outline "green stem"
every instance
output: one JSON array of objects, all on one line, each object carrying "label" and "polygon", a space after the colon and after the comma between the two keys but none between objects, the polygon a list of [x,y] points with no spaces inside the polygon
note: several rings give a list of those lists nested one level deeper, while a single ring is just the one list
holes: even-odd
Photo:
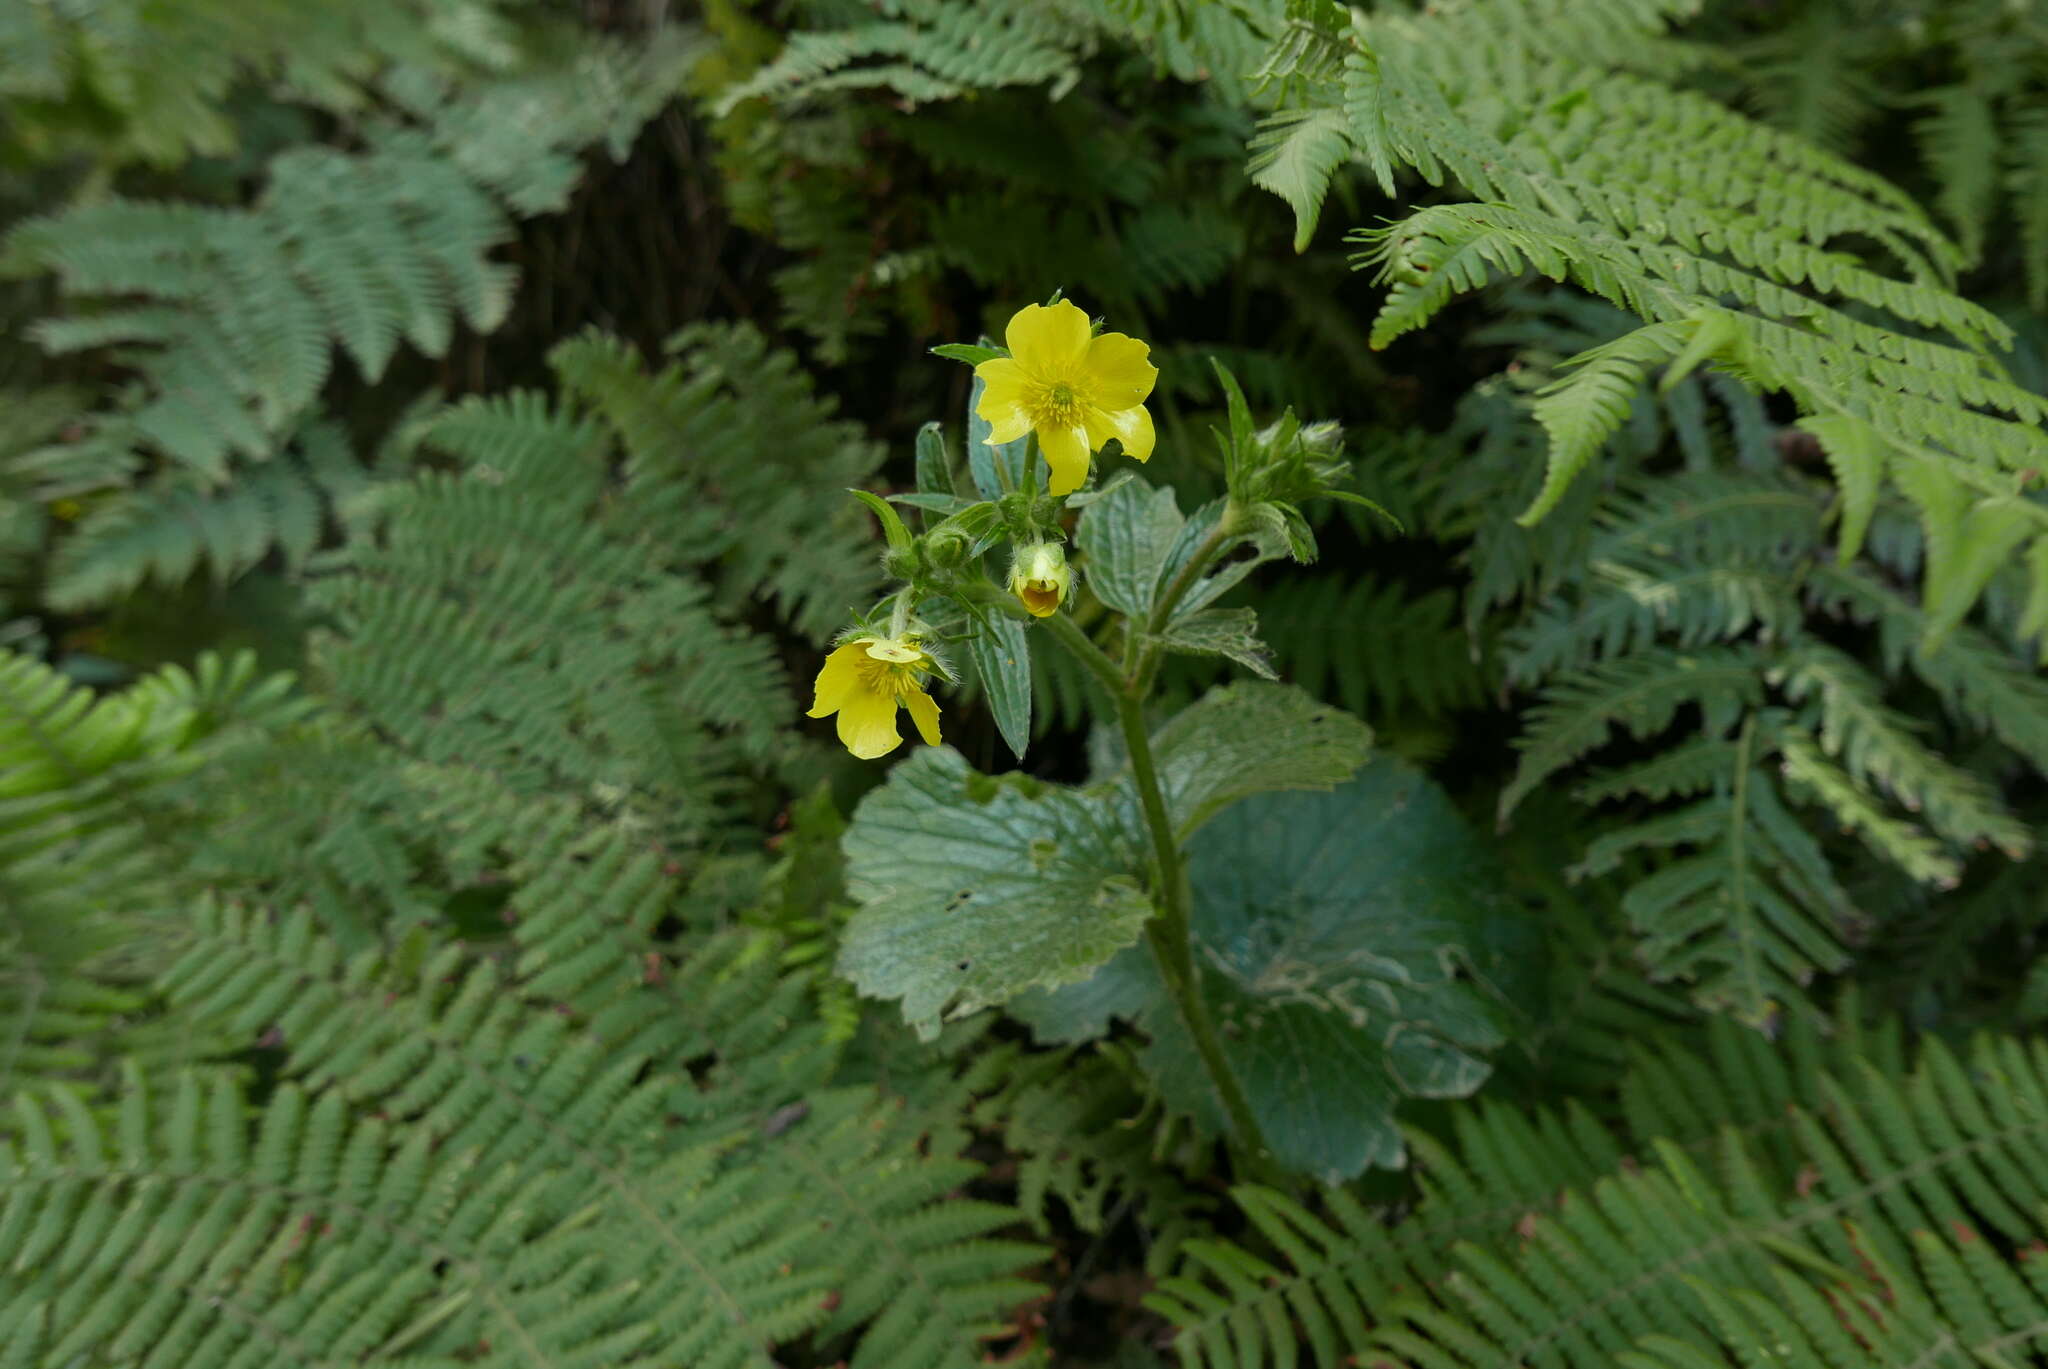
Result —
[{"label": "green stem", "polygon": [[[1222,1047],[1203,995],[1191,945],[1192,896],[1185,863],[1161,787],[1144,718],[1144,700],[1153,662],[1153,651],[1141,651],[1129,671],[1120,669],[1066,613],[1058,613],[1044,620],[1047,630],[1093,674],[1114,699],[1152,851],[1153,887],[1158,914],[1147,923],[1147,938],[1164,987],[1180,1021],[1194,1045],[1239,1142],[1255,1157],[1264,1154],[1263,1138],[1255,1115]],[[1213,536],[1190,561],[1197,574],[1222,540]],[[1169,589],[1167,603],[1174,602],[1193,580],[1184,574]]]},{"label": "green stem", "polygon": [[1191,945],[1191,893],[1186,868],[1160,788],[1143,715],[1143,700],[1135,690],[1127,689],[1117,695],[1118,714],[1153,851],[1159,911],[1147,924],[1147,939],[1171,1002],[1194,1044],[1240,1143],[1256,1156],[1264,1153],[1264,1142],[1256,1118],[1220,1042],[1203,995]]},{"label": "green stem", "polygon": [[1143,634],[1126,629],[1125,672],[1142,694],[1149,693],[1154,671],[1162,654],[1156,644],[1185,595],[1195,584],[1218,552],[1236,537],[1237,506],[1227,503],[1215,525],[1156,599],[1144,625]]},{"label": "green stem", "polygon": [[1209,563],[1222,546],[1236,535],[1237,507],[1227,503],[1216,524],[1156,600],[1145,627],[1147,635],[1156,636],[1164,629],[1184,596],[1206,570]]},{"label": "green stem", "polygon": [[1096,644],[1068,613],[1062,611],[1040,620],[1044,628],[1089,671],[1113,698],[1121,697],[1125,686],[1124,673]]}]

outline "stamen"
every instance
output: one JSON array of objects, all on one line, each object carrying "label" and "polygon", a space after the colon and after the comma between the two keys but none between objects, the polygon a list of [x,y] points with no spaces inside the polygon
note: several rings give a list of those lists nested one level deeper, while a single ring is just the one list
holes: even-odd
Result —
[{"label": "stamen", "polygon": [[869,691],[899,700],[911,693],[923,691],[914,667],[871,658],[856,662],[856,668],[863,685]]},{"label": "stamen", "polygon": [[1061,381],[1043,385],[1031,405],[1034,427],[1070,428],[1080,425],[1082,406],[1080,398],[1070,383]]}]

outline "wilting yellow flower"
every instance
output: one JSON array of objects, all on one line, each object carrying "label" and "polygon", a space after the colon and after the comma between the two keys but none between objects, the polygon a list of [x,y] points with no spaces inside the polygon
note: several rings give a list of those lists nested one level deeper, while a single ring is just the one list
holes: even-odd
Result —
[{"label": "wilting yellow flower", "polygon": [[1157,368],[1148,361],[1148,344],[1117,332],[1091,337],[1087,314],[1065,299],[1049,307],[1030,304],[1015,314],[1005,329],[1010,356],[983,361],[974,369],[985,385],[976,412],[991,425],[990,444],[1007,443],[1035,430],[1050,472],[1049,492],[1056,496],[1074,492],[1086,479],[1091,453],[1115,436],[1129,456],[1145,462],[1153,451],[1155,436],[1151,415],[1142,405],[1156,381]]},{"label": "wilting yellow flower", "polygon": [[1008,587],[1033,616],[1043,618],[1056,612],[1066,597],[1071,583],[1072,574],[1061,547],[1054,543],[1037,543],[1019,549],[1012,561]]},{"label": "wilting yellow flower", "polygon": [[940,742],[939,709],[924,688],[922,676],[938,668],[930,655],[912,640],[861,635],[833,649],[816,678],[814,703],[807,716],[817,719],[838,713],[837,735],[854,756],[870,760],[886,754],[901,742],[896,716],[898,704],[907,709],[925,743],[935,745]]}]

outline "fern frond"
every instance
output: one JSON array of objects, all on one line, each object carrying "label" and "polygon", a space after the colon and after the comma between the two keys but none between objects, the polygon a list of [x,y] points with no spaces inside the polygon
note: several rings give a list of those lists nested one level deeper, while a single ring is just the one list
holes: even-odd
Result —
[{"label": "fern frond", "polygon": [[2008,154],[2009,180],[2012,189],[2026,275],[2028,304],[2033,309],[2048,307],[2048,172],[2044,172],[2043,154],[2048,152],[2048,101],[2036,100],[2014,116]]},{"label": "fern frond", "polygon": [[1343,111],[1335,109],[1284,110],[1267,119],[1249,145],[1250,159],[1246,170],[1253,183],[1285,199],[1296,213],[1295,250],[1304,251],[1312,236],[1334,172],[1353,155]]},{"label": "fern frond", "polygon": [[1773,635],[1782,633],[1797,617],[1797,606],[1785,575],[1730,566],[1645,571],[1615,560],[1592,565],[1596,581],[1586,603],[1541,606],[1506,638],[1508,679],[1525,683],[1637,651],[1667,635],[1683,647],[1692,648],[1743,636],[1756,629]]},{"label": "fern frond", "polygon": [[[1487,679],[1474,643],[1458,622],[1454,597],[1443,590],[1415,593],[1399,583],[1368,578],[1351,581],[1327,576],[1274,578],[1252,597],[1266,641],[1287,665],[1290,682],[1355,714],[1377,721],[1406,716],[1429,718],[1479,706],[1487,696]],[[1368,633],[1380,647],[1358,650],[1353,632]],[[1342,625],[1347,631],[1331,632],[1332,625]]]},{"label": "fern frond", "polygon": [[2048,1295],[2020,1244],[2039,1237],[2045,1188],[2032,1161],[2043,1127],[2026,1102],[2048,1094],[2048,1062],[2016,1040],[1985,1039],[1961,1061],[1939,1042],[1926,1043],[1910,1071],[1857,1053],[1882,1041],[1774,1046],[1750,1034],[1717,1036],[1711,1055],[1686,1053],[1683,1075],[1658,1083],[1657,1093],[1684,1100],[1681,1114],[1634,1108],[1627,1132],[1553,1112],[1472,1109],[1453,1146],[1429,1145],[1416,1210],[1392,1223],[1337,1192],[1319,1214],[1261,1188],[1235,1190],[1249,1227],[1242,1241],[1191,1247],[1182,1270],[1151,1301],[1180,1325],[1178,1346],[1187,1362],[1258,1366],[1294,1362],[1297,1327],[1322,1362],[1396,1357],[1413,1364],[1701,1365],[1772,1356],[1813,1364],[1933,1362],[1946,1354],[2023,1355],[2048,1341]]},{"label": "fern frond", "polygon": [[[872,1088],[823,1089],[835,1056],[801,1006],[807,984],[746,963],[744,938],[728,934],[678,958],[645,948],[661,910],[661,867],[632,843],[612,838],[578,865],[559,846],[534,852],[535,878],[515,898],[514,937],[528,944],[509,970],[471,961],[460,946],[344,958],[306,914],[278,916],[208,902],[194,910],[192,945],[163,981],[174,1003],[233,1034],[266,1033],[289,1053],[289,1073],[331,1098],[407,1120],[408,1143],[480,1179],[536,1186],[525,1207],[574,1229],[545,1263],[624,1281],[596,1305],[616,1312],[644,1352],[712,1365],[768,1364],[773,1345],[829,1324],[834,1289],[884,1357],[904,1344],[951,1364],[971,1347],[970,1329],[1029,1289],[1007,1277],[1031,1250],[982,1238],[1011,1219],[1006,1209],[941,1201],[977,1170],[948,1154],[914,1159],[922,1125],[902,1125]],[[514,1333],[501,1323],[524,1312],[515,1290],[470,1304],[431,1342],[446,1349]],[[497,1211],[504,1202],[455,1174],[455,1193]],[[792,1169],[814,1172],[822,1187],[803,1196],[787,1182]],[[600,889],[618,922],[587,915]],[[382,1257],[387,1279],[410,1262],[396,1252]],[[583,840],[573,819],[559,830],[558,843]],[[879,1311],[886,1305],[912,1309],[910,1325]]]},{"label": "fern frond", "polygon": [[480,330],[496,324],[509,298],[510,275],[487,255],[507,234],[504,214],[416,135],[397,135],[369,154],[354,157],[321,148],[297,148],[273,162],[268,190],[252,209],[236,211],[115,200],[73,209],[15,227],[6,251],[25,268],[53,271],[68,294],[88,300],[113,296],[174,301],[178,309],[137,306],[87,319],[51,321],[37,330],[44,347],[58,353],[127,342],[120,358],[143,374],[145,395],[135,407],[106,420],[173,463],[215,483],[227,478],[230,458],[267,460],[279,436],[303,414],[328,375],[331,345],[344,346],[367,377],[380,375],[402,336],[432,355],[445,349],[456,312]]},{"label": "fern frond", "polygon": [[0,936],[0,1092],[9,1093],[19,1077],[52,1079],[91,1074],[117,1052],[156,1062],[187,1063],[219,1045],[212,1035],[156,1019],[145,986],[151,967],[176,928],[161,913],[161,902],[194,882],[183,858],[186,832],[169,802],[180,778],[197,770],[242,730],[268,735],[303,713],[288,676],[259,677],[253,655],[201,657],[193,673],[172,666],[117,693],[96,697],[33,659],[0,651],[0,890],[10,917]]},{"label": "fern frond", "polygon": [[2033,844],[2026,825],[2009,812],[1986,781],[1946,760],[1913,736],[1913,724],[1879,702],[1877,681],[1842,652],[1812,644],[1797,651],[1784,668],[1787,696],[1796,701],[1812,696],[1818,705],[1818,745],[1829,756],[1840,760],[1855,780],[1880,787],[1954,844],[1964,848],[1994,845],[2012,859],[2023,859]]},{"label": "fern frond", "polygon": [[1641,938],[1640,953],[1655,978],[1687,981],[1701,1006],[1732,1011],[1753,1026],[1769,1024],[1785,1004],[1800,1002],[1800,991],[1816,971],[1839,971],[1849,961],[1844,939],[1861,922],[1815,839],[1803,828],[1784,803],[1770,774],[1755,765],[1753,719],[1728,756],[1729,768],[1714,791],[1680,808],[1603,836],[1590,845],[1577,873],[1594,876],[1614,869],[1633,852],[1676,853],[1631,885],[1621,904]]},{"label": "fern frond", "polygon": [[[1209,1199],[1176,1168],[1178,1128],[1186,1122],[1167,1115],[1157,1095],[1146,1096],[1137,1062],[1117,1046],[1100,1042],[1070,1050],[1028,1054],[1012,1048],[989,1051],[975,1061],[968,1079],[995,1085],[972,1109],[977,1124],[1002,1134],[1006,1148],[1017,1156],[1018,1203],[1039,1233],[1056,1233],[1062,1219],[1096,1236],[1106,1235],[1122,1214],[1133,1215],[1155,1234],[1183,1228],[1210,1208]],[[1164,1253],[1156,1238],[1147,1265],[1156,1270]]]},{"label": "fern frond", "polygon": [[225,663],[218,657],[202,657],[197,680],[176,666],[122,693],[97,697],[31,658],[0,650],[0,870],[9,903],[23,913],[88,919],[99,912],[144,907],[163,895],[178,863],[167,816],[151,806],[150,791],[198,765],[201,744],[238,720],[260,727],[279,726],[295,714],[287,676],[258,681],[253,654]]},{"label": "fern frond", "polygon": [[1717,646],[1691,654],[1665,648],[1637,654],[1584,670],[1548,686],[1540,703],[1530,710],[1518,771],[1502,795],[1498,809],[1504,818],[1537,786],[1563,768],[1603,745],[1617,728],[1641,739],[1668,729],[1682,707],[1695,704],[1701,711],[1701,728],[1707,735],[1725,735],[1744,711],[1762,701],[1764,683],[1755,659],[1748,652]]},{"label": "fern frond", "polygon": [[160,479],[149,488],[105,497],[56,549],[43,595],[51,608],[68,613],[118,600],[146,580],[175,585],[204,566],[217,585],[232,581],[276,552],[288,573],[302,567],[319,544],[329,521],[328,508],[361,492],[370,479],[335,426],[319,422],[304,428],[276,458],[251,468],[240,481],[214,491],[177,473]]},{"label": "fern frond", "polygon": [[1941,184],[1934,202],[1955,230],[1965,258],[1972,263],[1981,257],[1987,229],[1999,194],[1997,171],[1998,128],[1993,102],[1986,91],[1965,84],[1928,91],[1922,99],[1928,112],[1914,125],[1922,156]]},{"label": "fern frond", "polygon": [[[668,493],[647,482],[645,500],[605,504],[604,428],[525,395],[461,405],[427,427],[425,441],[465,462],[461,475],[427,475],[389,502],[384,539],[353,558],[351,574],[321,580],[314,598],[332,617],[338,637],[323,653],[338,700],[372,718],[428,767],[494,770],[512,790],[531,795],[577,792],[599,806],[631,796],[631,807],[674,837],[717,820],[720,800],[747,759],[784,744],[780,721],[792,710],[783,673],[769,644],[720,620],[701,581],[675,574],[651,526]],[[684,536],[688,524],[663,528],[666,537]]]},{"label": "fern frond", "polygon": [[[564,387],[618,433],[637,497],[620,513],[684,564],[719,568],[724,602],[734,608],[758,596],[770,598],[797,630],[820,642],[842,625],[848,605],[867,602],[880,577],[871,526],[841,491],[868,482],[882,457],[877,447],[819,397],[788,351],[772,350],[752,328],[692,328],[670,342],[678,361],[651,375],[625,345],[592,333],[557,346],[550,360]],[[762,536],[764,528],[786,528],[787,536]]]},{"label": "fern frond", "polygon": [[769,98],[781,103],[803,101],[834,90],[883,88],[910,104],[952,99],[972,90],[1017,85],[1052,84],[1056,93],[1070,87],[1079,76],[1075,49],[1086,45],[1088,31],[1054,7],[1028,12],[997,4],[945,4],[928,1],[901,6],[900,16],[874,20],[844,29],[793,33],[778,57],[720,95],[717,108],[722,115],[748,99]]},{"label": "fern frond", "polygon": [[[1650,371],[1669,366],[1671,381],[1708,362],[1759,390],[1787,392],[1805,414],[1863,422],[1905,462],[1935,465],[1980,494],[1996,496],[2014,471],[2038,468],[2048,456],[2042,399],[2012,383],[1986,352],[2011,340],[2009,326],[1946,288],[1964,257],[1896,189],[1801,140],[1765,128],[1666,83],[1679,66],[1657,35],[1691,5],[1608,0],[1570,6],[1527,0],[1486,0],[1457,9],[1359,19],[1340,40],[1352,49],[1342,93],[1309,82],[1289,118],[1341,110],[1352,146],[1377,166],[1410,165],[1435,184],[1453,179],[1484,203],[1429,205],[1390,227],[1353,235],[1389,290],[1372,332],[1376,348],[1427,322],[1454,296],[1530,270],[1599,295],[1640,318],[1645,327],[1579,354],[1574,371],[1538,400],[1537,413],[1550,435],[1549,478],[1524,515],[1541,518],[1628,416],[1633,397]],[[1903,269],[1890,275],[1836,247],[1851,234],[1877,242]],[[2048,537],[2048,509],[2029,503],[2010,512],[2016,540]],[[1835,112],[1814,105],[1820,126],[1840,124]],[[1954,594],[1967,607],[1973,591],[1966,582]]]},{"label": "fern frond", "polygon": [[2038,770],[2048,771],[2048,682],[1990,635],[1968,625],[1952,630],[1935,650],[1924,647],[1928,632],[1924,611],[1908,597],[1873,576],[1829,567],[1815,569],[1809,588],[1815,600],[1854,620],[1876,624],[1886,659],[1906,665],[1939,695],[1952,713],[2002,742]]}]

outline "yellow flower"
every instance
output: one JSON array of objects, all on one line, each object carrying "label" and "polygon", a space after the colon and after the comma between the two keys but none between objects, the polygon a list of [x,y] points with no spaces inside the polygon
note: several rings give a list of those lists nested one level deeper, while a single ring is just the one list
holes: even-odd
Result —
[{"label": "yellow flower", "polygon": [[1019,549],[1013,560],[1009,581],[1010,589],[1034,617],[1047,617],[1057,611],[1069,591],[1072,575],[1061,548],[1055,543],[1038,543]]},{"label": "yellow flower", "polygon": [[908,710],[925,743],[935,745],[941,742],[938,707],[925,690],[921,676],[938,668],[930,655],[912,640],[868,635],[854,638],[832,650],[816,679],[814,704],[807,715],[815,719],[838,713],[837,735],[854,756],[869,760],[885,755],[900,743],[896,714],[899,704]]},{"label": "yellow flower", "polygon": [[1049,492],[1057,497],[1075,491],[1087,477],[1090,455],[1115,436],[1127,454],[1142,462],[1152,454],[1155,438],[1152,418],[1142,404],[1153,388],[1158,369],[1148,361],[1148,344],[1116,332],[1091,337],[1087,314],[1065,299],[1049,307],[1030,305],[1017,312],[1007,325],[1006,340],[1011,356],[984,361],[974,369],[985,385],[976,412],[991,425],[990,444],[1004,444],[1035,430],[1050,472]]}]

